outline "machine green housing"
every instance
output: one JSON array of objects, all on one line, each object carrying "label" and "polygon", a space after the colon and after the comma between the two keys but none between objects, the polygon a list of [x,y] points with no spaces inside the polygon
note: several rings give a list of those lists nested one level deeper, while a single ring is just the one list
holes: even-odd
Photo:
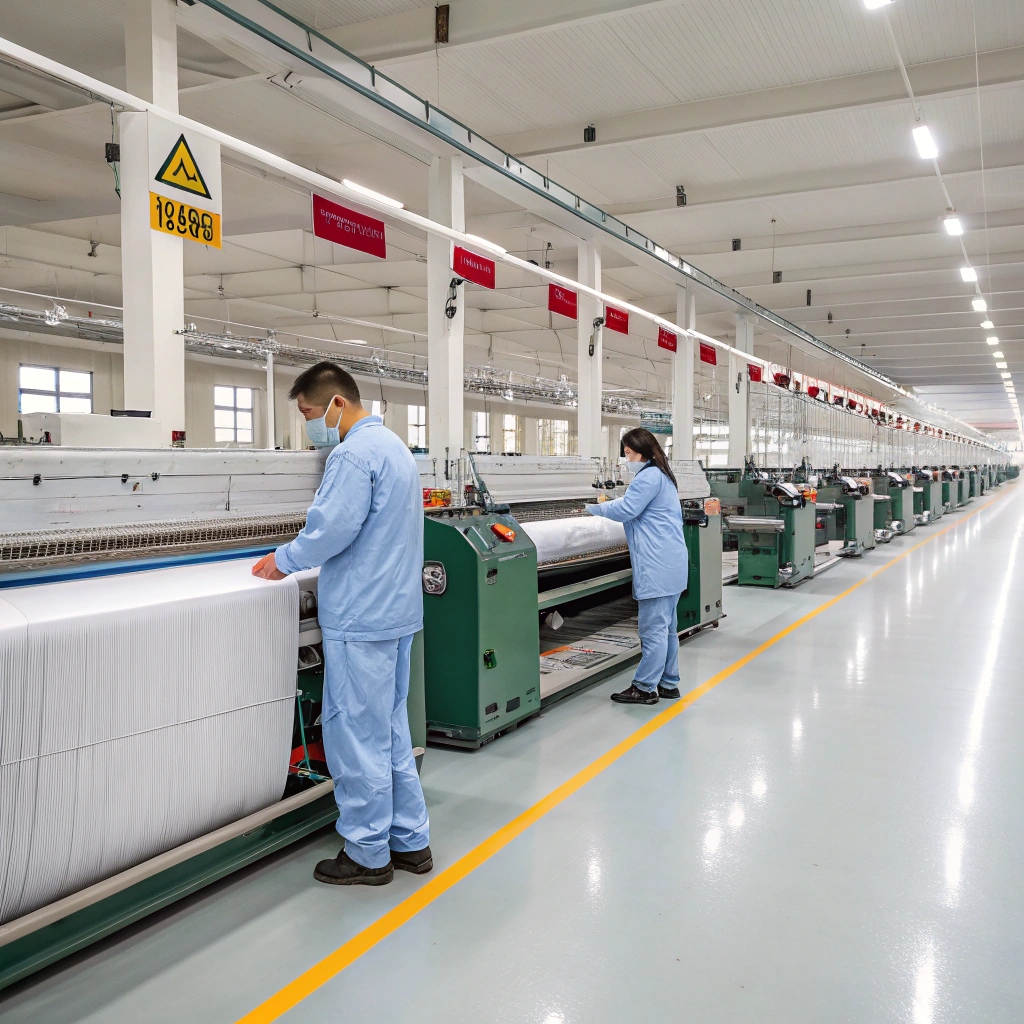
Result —
[{"label": "machine green housing", "polygon": [[934,521],[944,515],[943,490],[941,481],[932,480],[923,482],[923,510],[931,512],[931,520]]},{"label": "machine green housing", "polygon": [[688,575],[687,588],[680,597],[677,608],[677,628],[679,632],[689,632],[718,620],[722,615],[722,586],[721,517],[720,513],[694,512],[684,508],[684,537],[688,554]]},{"label": "machine green housing", "polygon": [[[809,502],[790,484],[775,484],[773,501],[778,507],[769,518],[782,519],[782,530],[757,529],[755,524],[748,524],[736,533],[738,548],[738,585],[745,585],[777,588],[784,585],[793,585],[802,580],[813,576],[815,564],[815,505]],[[786,490],[792,490],[792,495],[786,496]]]},{"label": "machine green housing", "polygon": [[[510,515],[470,509],[448,509],[424,516],[424,671],[427,731],[430,740],[473,749],[540,711],[539,646],[536,550],[528,535]],[[512,531],[514,539],[504,540],[494,525]]]}]

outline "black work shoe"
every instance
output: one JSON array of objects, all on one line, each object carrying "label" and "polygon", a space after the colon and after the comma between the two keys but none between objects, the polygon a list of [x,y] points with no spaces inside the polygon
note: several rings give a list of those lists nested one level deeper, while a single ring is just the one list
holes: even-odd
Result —
[{"label": "black work shoe", "polygon": [[394,867],[390,863],[381,868],[367,868],[357,863],[342,849],[336,858],[323,860],[318,863],[314,871],[314,878],[319,881],[337,885],[353,885],[357,884],[378,886],[390,883],[394,876]]},{"label": "black work shoe", "polygon": [[657,692],[647,691],[638,688],[635,684],[631,684],[626,690],[611,694],[611,700],[621,703],[636,704],[653,705],[658,703],[659,697]]},{"label": "black work shoe", "polygon": [[660,698],[665,699],[678,699],[681,695],[678,687],[666,687],[659,684],[657,691]]},{"label": "black work shoe", "polygon": [[418,851],[403,852],[391,850],[391,863],[394,868],[417,874],[424,874],[430,872],[433,866],[431,850],[428,846]]}]

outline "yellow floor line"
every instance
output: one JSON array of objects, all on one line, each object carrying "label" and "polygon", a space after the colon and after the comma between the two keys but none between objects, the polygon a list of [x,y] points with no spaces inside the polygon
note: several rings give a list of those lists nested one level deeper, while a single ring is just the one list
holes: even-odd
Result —
[{"label": "yellow floor line", "polygon": [[237,1024],[268,1024],[278,1019],[433,902],[624,755],[670,722],[700,698],[783,639],[912,553],[987,508],[1007,491],[911,547],[859,581],[794,622],[654,716],[649,721],[521,814],[506,824],[453,864],[433,877],[411,895],[239,1020]]}]

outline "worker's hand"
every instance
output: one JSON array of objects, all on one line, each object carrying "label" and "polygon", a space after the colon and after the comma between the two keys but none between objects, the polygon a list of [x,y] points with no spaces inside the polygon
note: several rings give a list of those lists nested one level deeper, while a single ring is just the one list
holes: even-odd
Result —
[{"label": "worker's hand", "polygon": [[252,568],[252,573],[254,576],[270,580],[280,580],[285,578],[286,574],[279,571],[276,565],[275,552],[270,552],[258,561]]}]

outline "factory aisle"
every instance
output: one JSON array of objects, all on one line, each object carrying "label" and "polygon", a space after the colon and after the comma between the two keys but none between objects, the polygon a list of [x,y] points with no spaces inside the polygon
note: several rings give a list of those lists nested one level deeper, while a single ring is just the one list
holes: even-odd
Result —
[{"label": "factory aisle", "polygon": [[[1024,960],[1024,898],[1018,865],[1024,853],[1024,633],[1024,487],[1011,484],[936,523],[791,591],[726,590],[726,622],[682,648],[683,688],[690,691],[778,637],[682,711],[614,706],[606,696],[626,680],[622,675],[550,708],[539,720],[471,755],[430,749],[424,773],[439,871],[426,882],[405,875],[381,890],[327,889],[309,877],[316,858],[336,852],[335,837],[323,834],[0,997],[2,1023],[237,1021],[345,943],[363,955],[292,990],[248,1020],[317,1024],[346,1020],[539,1024],[639,1021],[749,1022],[1006,1021],[1024,1019],[1018,967]],[[450,887],[441,871],[652,720],[660,726],[562,800]],[[362,931],[427,884],[435,896],[374,946]]]}]

